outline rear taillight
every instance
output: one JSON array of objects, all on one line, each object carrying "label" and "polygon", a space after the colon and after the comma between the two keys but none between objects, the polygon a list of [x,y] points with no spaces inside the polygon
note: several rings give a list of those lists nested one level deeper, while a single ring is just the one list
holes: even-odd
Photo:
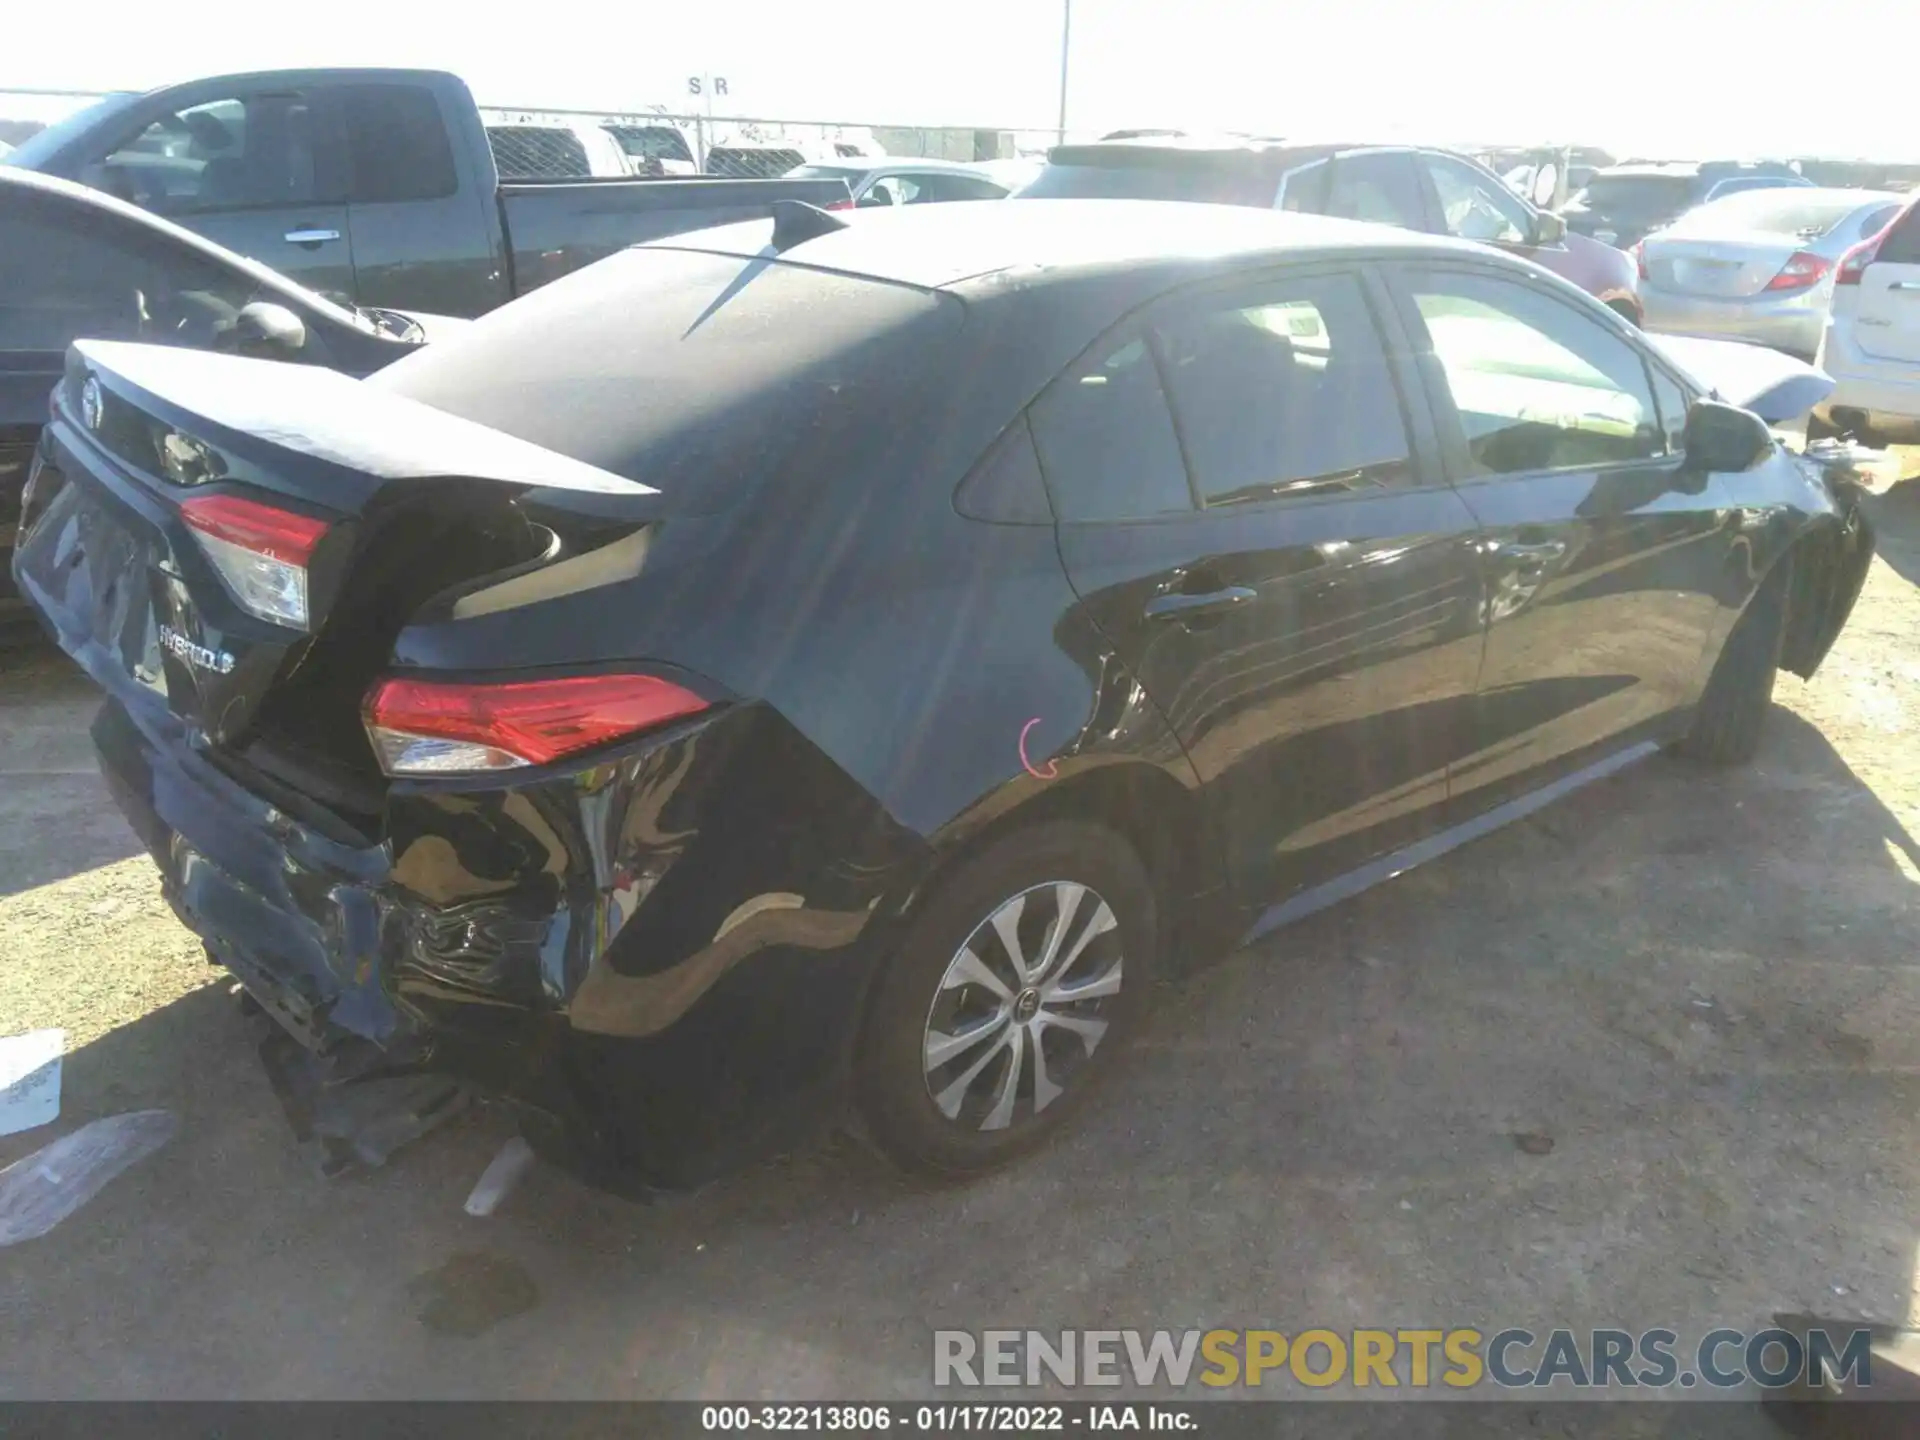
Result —
[{"label": "rear taillight", "polygon": [[198,544],[242,608],[261,619],[303,630],[309,628],[308,562],[329,527],[327,522],[231,495],[211,495],[186,500],[180,509]]},{"label": "rear taillight", "polygon": [[847,211],[856,208],[853,201],[850,197],[842,200],[836,200],[823,207],[826,211]]},{"label": "rear taillight", "polygon": [[1790,256],[1781,269],[1764,287],[1765,291],[1775,292],[1800,290],[1815,286],[1828,272],[1832,264],[1825,257],[1806,251],[1799,251]]},{"label": "rear taillight", "polygon": [[1891,228],[1891,224],[1880,232],[1846,251],[1841,257],[1837,267],[1834,282],[1836,286],[1860,284],[1865,270],[1874,263],[1881,245]]},{"label": "rear taillight", "polygon": [[364,700],[363,717],[370,740],[385,772],[396,777],[479,773],[545,764],[704,710],[707,700],[656,675],[614,674],[486,684],[389,679],[377,683]]},{"label": "rear taillight", "polygon": [[1630,252],[1635,262],[1638,278],[1643,281],[1650,278],[1644,251],[1644,241],[1637,242],[1631,247]]}]

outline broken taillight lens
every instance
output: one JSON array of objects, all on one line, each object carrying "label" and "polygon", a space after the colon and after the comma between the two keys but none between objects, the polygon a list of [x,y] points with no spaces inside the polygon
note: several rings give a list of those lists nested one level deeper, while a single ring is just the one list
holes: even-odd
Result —
[{"label": "broken taillight lens", "polygon": [[384,770],[393,777],[471,774],[545,764],[701,711],[709,702],[687,689],[654,675],[615,674],[494,683],[439,682],[394,678],[376,683],[363,704],[363,717],[370,740]]},{"label": "broken taillight lens", "polygon": [[181,505],[182,517],[239,606],[259,618],[305,631],[309,626],[308,562],[329,527],[327,522],[235,496],[217,495],[192,498]]}]

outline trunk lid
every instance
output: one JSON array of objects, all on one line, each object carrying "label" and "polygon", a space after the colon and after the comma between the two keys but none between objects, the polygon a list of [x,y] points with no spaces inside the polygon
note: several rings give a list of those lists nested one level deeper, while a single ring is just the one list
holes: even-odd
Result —
[{"label": "trunk lid", "polygon": [[1775,236],[1710,237],[1661,234],[1645,239],[1642,252],[1651,285],[1675,293],[1711,298],[1748,298],[1761,293],[1802,245],[1795,237]]},{"label": "trunk lid", "polygon": [[[635,505],[631,520],[643,523],[652,489],[412,400],[310,367],[130,344],[82,342],[74,347],[54,404],[50,458],[30,486],[16,571],[68,650],[111,689],[139,703],[163,705],[215,746],[237,750],[276,704],[293,731],[358,731],[358,697],[410,612],[447,585],[541,561],[557,542],[512,502],[530,490],[593,498],[594,507]],[[320,532],[304,559],[304,625],[250,611],[221,557],[234,532],[209,537],[205,516],[237,506],[244,516],[282,517],[298,536]],[[330,740],[342,764],[359,760],[364,734]]]}]

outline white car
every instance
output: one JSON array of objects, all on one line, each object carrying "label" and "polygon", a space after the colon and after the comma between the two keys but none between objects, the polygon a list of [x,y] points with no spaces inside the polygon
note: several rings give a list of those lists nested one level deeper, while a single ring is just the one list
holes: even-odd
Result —
[{"label": "white car", "polygon": [[1847,251],[1836,268],[1832,304],[1816,363],[1836,382],[1832,394],[1816,408],[1808,430],[1809,440],[1831,432],[1851,433],[1870,444],[1920,443],[1920,197],[1915,197],[1880,234]]}]

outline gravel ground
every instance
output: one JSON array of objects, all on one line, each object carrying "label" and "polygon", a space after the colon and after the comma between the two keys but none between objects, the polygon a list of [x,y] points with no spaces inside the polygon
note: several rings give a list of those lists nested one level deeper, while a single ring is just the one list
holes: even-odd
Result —
[{"label": "gravel ground", "polygon": [[[909,1396],[926,1390],[932,1327],[1448,1325],[1759,1327],[1779,1309],[1909,1321],[1920,1215],[1920,977],[1912,943],[1920,799],[1920,481],[1876,501],[1883,551],[1851,626],[1814,684],[1784,677],[1759,763],[1726,775],[1658,759],[1228,960],[1167,994],[1134,1061],[1076,1134],[1014,1171],[961,1190],[916,1191],[851,1146],[795,1157],[662,1208],[634,1208],[538,1168],[491,1220],[465,1217],[461,1201],[508,1131],[499,1113],[480,1107],[369,1176],[322,1182],[295,1149],[255,1056],[253,1030],[169,912],[95,775],[87,737],[90,688],[53,655],[13,655],[0,679],[0,1034],[61,1025],[70,1038],[59,1124],[0,1140],[2,1165],[91,1117],[162,1106],[180,1119],[175,1139],[46,1237],[11,1248],[0,1265],[0,1395],[56,1397]],[[1515,1134],[1549,1137],[1547,1153],[1527,1153]]]}]

